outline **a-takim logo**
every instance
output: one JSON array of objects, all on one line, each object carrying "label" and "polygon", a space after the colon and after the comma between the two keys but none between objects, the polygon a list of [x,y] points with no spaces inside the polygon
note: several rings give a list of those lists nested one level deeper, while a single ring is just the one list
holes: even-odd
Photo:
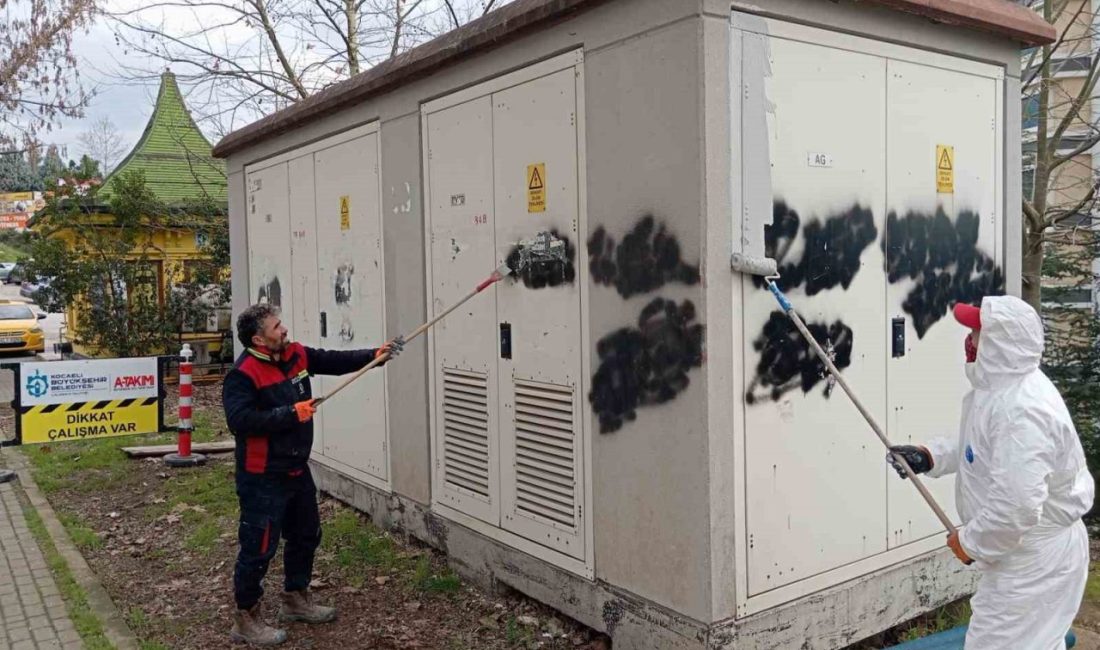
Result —
[{"label": "a-takim logo", "polygon": [[138,389],[152,387],[156,386],[156,379],[154,375],[127,375],[116,377],[113,388],[117,391],[133,390]]}]

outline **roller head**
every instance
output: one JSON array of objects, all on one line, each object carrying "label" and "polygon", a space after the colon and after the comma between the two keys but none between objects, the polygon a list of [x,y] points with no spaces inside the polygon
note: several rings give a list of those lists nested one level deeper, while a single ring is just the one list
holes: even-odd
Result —
[{"label": "roller head", "polygon": [[518,255],[515,262],[513,271],[519,272],[534,264],[557,263],[568,263],[566,243],[549,231],[543,231],[536,234],[533,238],[519,242],[515,251]]},{"label": "roller head", "polygon": [[736,272],[766,277],[777,276],[778,270],[776,261],[770,258],[763,258],[749,257],[739,253],[734,253],[731,257],[731,268]]}]

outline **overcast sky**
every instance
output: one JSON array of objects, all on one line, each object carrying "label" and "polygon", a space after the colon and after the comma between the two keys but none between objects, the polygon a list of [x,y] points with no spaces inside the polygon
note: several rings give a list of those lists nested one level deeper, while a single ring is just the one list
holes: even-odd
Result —
[{"label": "overcast sky", "polygon": [[[74,35],[74,49],[80,63],[81,74],[85,88],[95,93],[82,119],[63,120],[52,132],[39,134],[44,143],[64,147],[66,158],[76,160],[85,152],[79,142],[79,136],[97,120],[105,117],[111,120],[122,135],[127,151],[137,142],[152,112],[160,79],[152,78],[144,82],[123,79],[123,67],[140,68],[153,72],[156,62],[146,57],[139,59],[125,51],[117,42],[110,26],[102,21],[87,32]],[[172,26],[173,33],[192,31],[229,42],[231,48],[255,39],[256,33],[247,26],[235,24],[210,33],[206,28],[217,21],[217,11],[203,5],[201,18],[193,8],[176,7],[156,9],[160,16],[149,13],[147,0],[104,0],[101,6],[107,12],[118,12],[142,7],[144,18]],[[461,16],[469,15],[463,9],[476,16],[487,0],[460,0],[457,4]],[[422,11],[443,12],[443,0],[423,0]],[[193,111],[196,103],[205,99],[199,92],[190,103]],[[507,4],[510,0],[494,0],[495,7]],[[206,136],[216,144],[217,137],[207,131]],[[180,86],[186,98],[189,88]],[[188,71],[181,66],[177,73]]]},{"label": "overcast sky", "polygon": [[[121,79],[119,63],[125,61],[126,56],[122,48],[116,44],[114,35],[107,25],[99,22],[87,34],[77,34],[74,39],[74,50],[79,59],[81,74],[86,89],[96,92],[83,118],[65,120],[53,132],[40,136],[44,142],[67,148],[67,157],[76,160],[85,153],[78,140],[81,133],[89,128],[92,123],[103,117],[110,118],[121,134],[127,151],[136,144],[152,112],[156,99],[159,81],[137,81]],[[124,4],[118,0],[110,0],[105,4],[108,9],[118,8]],[[178,18],[186,21],[186,15]]]}]

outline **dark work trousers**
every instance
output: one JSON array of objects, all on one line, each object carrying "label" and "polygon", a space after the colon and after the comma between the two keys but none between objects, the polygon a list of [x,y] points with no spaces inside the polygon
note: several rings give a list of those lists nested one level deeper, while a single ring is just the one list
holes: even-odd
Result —
[{"label": "dark work trousers", "polygon": [[315,483],[308,467],[297,474],[253,474],[237,471],[236,484],[240,504],[239,551],[234,573],[234,588],[237,608],[250,610],[263,596],[263,580],[278,547],[280,537],[285,540],[284,555],[285,591],[299,591],[307,588],[311,581],[315,552],[321,541],[321,530]]}]

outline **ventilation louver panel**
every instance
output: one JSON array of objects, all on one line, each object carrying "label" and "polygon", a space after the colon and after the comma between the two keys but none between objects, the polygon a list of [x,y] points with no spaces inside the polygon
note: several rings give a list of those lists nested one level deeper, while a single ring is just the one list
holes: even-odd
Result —
[{"label": "ventilation louver panel", "polygon": [[443,412],[444,432],[444,448],[443,452],[445,480],[452,488],[488,501],[490,497],[489,479],[488,398],[487,374],[448,368],[444,368]]},{"label": "ventilation louver panel", "polygon": [[521,513],[561,528],[574,529],[576,525],[576,446],[574,408],[574,392],[572,387],[533,382],[515,379],[515,416],[516,508]]}]

